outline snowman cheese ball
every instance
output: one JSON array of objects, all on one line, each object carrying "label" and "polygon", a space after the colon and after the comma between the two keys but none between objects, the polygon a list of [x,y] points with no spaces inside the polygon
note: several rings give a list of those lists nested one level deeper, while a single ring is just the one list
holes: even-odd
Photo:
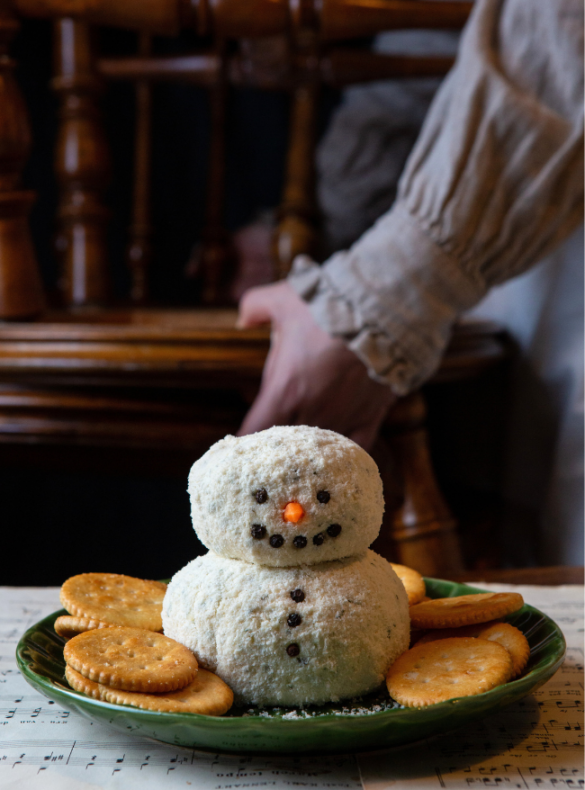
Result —
[{"label": "snowman cheese ball", "polygon": [[322,703],[362,695],[380,687],[390,666],[409,646],[408,600],[403,586],[388,562],[368,548],[379,532],[383,511],[382,483],[374,460],[354,442],[332,431],[302,426],[278,427],[240,438],[228,436],[216,444],[192,466],[188,481],[194,530],[210,552],[188,564],[171,579],[163,604],[164,633],[192,649],[201,665],[219,675],[233,690],[238,703],[293,706]]}]

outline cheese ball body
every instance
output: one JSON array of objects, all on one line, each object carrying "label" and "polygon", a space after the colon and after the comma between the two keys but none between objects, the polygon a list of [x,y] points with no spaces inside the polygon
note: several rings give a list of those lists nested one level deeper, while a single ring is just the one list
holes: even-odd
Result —
[{"label": "cheese ball body", "polygon": [[234,692],[236,701],[242,704],[300,706],[312,703],[318,704],[363,695],[379,687],[392,663],[408,648],[409,638],[408,600],[402,584],[387,561],[369,550],[360,556],[304,567],[276,568],[223,558],[212,552],[193,561],[175,575],[169,585],[163,604],[163,632],[192,650],[202,666],[218,674]]},{"label": "cheese ball body", "polygon": [[202,544],[221,556],[277,567],[315,564],[363,553],[378,535],[384,510],[381,479],[375,462],[361,447],[345,437],[331,431],[304,426],[279,426],[249,436],[237,437],[229,436],[217,443],[193,465],[189,477],[189,489],[193,526]]}]

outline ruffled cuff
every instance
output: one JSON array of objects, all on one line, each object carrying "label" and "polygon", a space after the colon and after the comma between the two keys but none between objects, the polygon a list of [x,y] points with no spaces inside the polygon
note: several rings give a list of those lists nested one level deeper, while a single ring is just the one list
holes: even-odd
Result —
[{"label": "ruffled cuff", "polygon": [[343,340],[364,363],[373,379],[390,386],[396,394],[402,396],[417,388],[435,372],[448,341],[452,325],[458,316],[478,302],[487,291],[483,279],[462,270],[459,262],[441,248],[432,238],[430,230],[422,228],[400,202],[349,250],[337,253],[320,267],[305,255],[296,257],[289,279],[292,287],[308,304],[317,323],[330,334]]}]

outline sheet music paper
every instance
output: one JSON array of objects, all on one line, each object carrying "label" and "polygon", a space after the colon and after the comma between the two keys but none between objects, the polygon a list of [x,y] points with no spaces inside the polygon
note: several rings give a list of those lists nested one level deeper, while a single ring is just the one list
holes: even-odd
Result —
[{"label": "sheet music paper", "polygon": [[569,790],[583,788],[583,586],[547,587],[486,584],[478,581],[477,586],[495,591],[519,591],[527,602],[544,612],[559,624],[567,642],[567,656],[561,668],[545,685],[529,696],[497,713],[448,735],[422,742],[414,746],[381,755],[362,756],[358,758],[364,790],[441,790],[470,790],[490,788],[533,790]]},{"label": "sheet music paper", "polygon": [[25,629],[60,607],[57,588],[0,588],[0,789],[5,790],[133,790],[137,788],[196,788],[200,790],[231,790],[315,788],[333,790],[371,790],[421,788],[521,787],[563,790],[583,786],[581,744],[582,734],[583,587],[503,587],[497,589],[519,589],[527,601],[549,614],[561,625],[569,646],[568,659],[555,677],[533,695],[482,722],[458,732],[411,747],[373,755],[304,758],[288,757],[263,758],[216,755],[170,746],[130,736],[70,712],[34,691],[19,674],[13,657],[16,644]]},{"label": "sheet music paper", "polygon": [[263,758],[216,755],[161,744],[134,736],[126,736],[119,731],[63,709],[32,689],[17,670],[14,655],[18,640],[30,626],[61,607],[57,589],[27,588],[0,588],[0,789],[5,790],[116,790],[183,788],[198,790],[303,790],[362,790],[356,759],[352,756],[305,758],[285,757]]}]

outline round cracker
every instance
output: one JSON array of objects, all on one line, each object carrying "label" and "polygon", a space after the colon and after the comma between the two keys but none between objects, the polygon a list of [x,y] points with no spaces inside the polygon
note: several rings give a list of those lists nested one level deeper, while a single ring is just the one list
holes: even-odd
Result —
[{"label": "round cracker", "polygon": [[441,629],[434,629],[423,635],[417,640],[416,644],[423,644],[441,639],[457,637],[464,637],[481,638],[497,642],[507,649],[511,657],[513,669],[512,679],[518,677],[524,669],[530,656],[530,649],[528,641],[520,630],[508,623],[502,622],[488,622],[479,624],[457,628]]},{"label": "round cracker", "polygon": [[481,593],[454,597],[436,599],[410,607],[411,627],[417,629],[427,629],[453,627],[486,622],[513,613],[522,607],[524,603],[522,596],[517,593]]},{"label": "round cracker", "polygon": [[445,639],[415,646],[399,657],[389,670],[386,681],[390,696],[404,706],[421,708],[455,698],[480,694],[508,681],[512,672],[512,662],[508,651],[500,644],[477,638],[466,637]]},{"label": "round cracker", "polygon": [[111,624],[98,620],[78,617],[70,615],[65,615],[57,618],[54,623],[54,629],[57,634],[67,639],[69,639],[80,633],[90,630],[109,627],[116,627]]},{"label": "round cracker", "polygon": [[155,631],[162,631],[162,605],[167,585],[161,582],[140,579],[119,574],[101,573],[86,573],[71,577],[62,585],[60,599],[63,606],[71,615],[106,622],[115,625],[139,628]]},{"label": "round cracker", "polygon": [[194,680],[184,688],[177,691],[159,694],[152,694],[117,690],[87,679],[67,664],[65,675],[70,686],[74,689],[94,698],[118,704],[129,705],[147,710],[174,712],[184,712],[218,716],[228,711],[233,704],[233,692],[218,676],[204,669],[199,670]]},{"label": "round cracker", "polygon": [[424,599],[426,595],[426,589],[424,580],[420,573],[411,568],[400,564],[390,563],[392,568],[403,584],[407,593],[409,605],[411,606],[418,603]]},{"label": "round cracker", "polygon": [[197,660],[191,651],[183,645],[161,634],[139,629],[112,627],[106,629],[87,631],[72,638],[64,647],[64,656],[67,663],[85,677],[111,687],[130,691],[157,692],[173,691],[183,688],[194,680],[198,667]]}]

